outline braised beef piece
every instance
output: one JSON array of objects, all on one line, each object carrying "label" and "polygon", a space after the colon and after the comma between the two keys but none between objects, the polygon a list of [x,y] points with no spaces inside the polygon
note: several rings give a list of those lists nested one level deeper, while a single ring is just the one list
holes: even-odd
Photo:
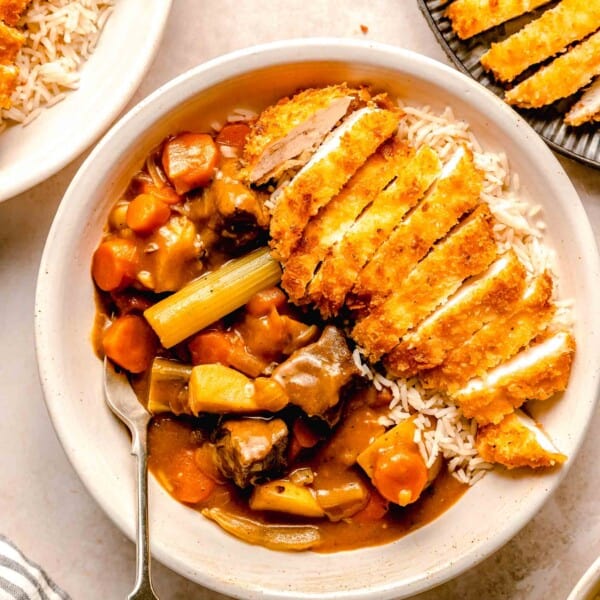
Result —
[{"label": "braised beef piece", "polygon": [[303,409],[308,416],[326,416],[339,403],[341,390],[358,372],[344,336],[336,327],[329,325],[324,330],[319,340],[295,351],[290,357],[274,369],[272,376],[287,392],[290,402]]},{"label": "braised beef piece", "polygon": [[221,473],[226,477],[232,480],[241,488],[268,480],[281,474],[286,465],[286,453],[288,441],[288,429],[285,422],[278,418],[270,420],[255,418],[243,418],[223,422],[217,432],[215,443],[216,451],[216,462]]}]

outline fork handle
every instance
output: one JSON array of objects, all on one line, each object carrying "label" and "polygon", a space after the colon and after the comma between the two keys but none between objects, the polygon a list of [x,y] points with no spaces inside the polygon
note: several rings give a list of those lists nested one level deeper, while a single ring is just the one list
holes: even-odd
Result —
[{"label": "fork handle", "polygon": [[137,539],[136,548],[136,578],[135,587],[128,597],[128,600],[159,600],[152,587],[148,527],[148,486],[147,463],[147,423],[135,429],[132,436],[132,454],[137,457],[137,467],[138,473],[137,482],[137,522],[136,535]]}]

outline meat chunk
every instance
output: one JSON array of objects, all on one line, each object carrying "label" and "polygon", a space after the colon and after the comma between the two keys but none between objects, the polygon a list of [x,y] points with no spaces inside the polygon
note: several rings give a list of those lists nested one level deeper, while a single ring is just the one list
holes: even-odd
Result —
[{"label": "meat chunk", "polygon": [[296,248],[286,262],[281,284],[293,302],[304,303],[308,301],[305,295],[306,289],[313,277],[315,271],[330,249],[342,239],[346,231],[373,200],[394,178],[408,151],[405,145],[390,142],[382,145],[359,169],[337,196],[310,220]]},{"label": "meat chunk", "polygon": [[410,272],[427,253],[438,239],[444,237],[463,215],[476,207],[479,202],[482,184],[482,174],[474,166],[471,153],[461,148],[444,167],[440,176],[424,199],[406,219],[400,223],[385,242],[379,248],[358,276],[349,299],[349,306],[359,309],[382,302]]},{"label": "meat chunk", "polygon": [[288,440],[288,428],[282,419],[267,420],[255,418],[224,421],[217,432],[215,443],[216,451],[216,463],[221,473],[226,477],[233,480],[238,486],[243,488],[278,476],[286,466],[286,452]]},{"label": "meat chunk", "polygon": [[364,93],[359,90],[351,89],[344,85],[336,85],[323,88],[305,90],[290,98],[286,98],[265,110],[251,127],[251,132],[247,139],[243,156],[248,171],[248,179],[251,183],[264,181],[277,176],[280,171],[285,169],[290,159],[303,160],[296,158],[305,153],[310,153],[346,114],[353,100]]},{"label": "meat chunk", "polygon": [[372,202],[346,231],[341,241],[331,249],[309,287],[308,296],[319,308],[325,318],[336,315],[343,305],[347,292],[351,289],[363,267],[410,210],[415,206],[435,180],[441,171],[441,162],[436,152],[428,146],[423,146],[413,155],[408,155],[399,167],[397,176],[392,183],[377,195]]},{"label": "meat chunk", "polygon": [[336,327],[329,325],[324,330],[318,341],[296,351],[273,371],[272,378],[281,385],[286,392],[291,403],[297,405],[309,416],[321,416],[339,403],[341,390],[358,372],[344,336]]},{"label": "meat chunk", "polygon": [[528,12],[549,2],[549,0],[457,0],[448,7],[446,15],[451,19],[453,29],[461,39],[466,39]]},{"label": "meat chunk", "polygon": [[600,120],[600,77],[598,77],[587,90],[585,90],[578,102],[571,108],[565,117],[565,123],[571,126],[578,126],[593,120]]},{"label": "meat chunk", "polygon": [[519,409],[515,412],[503,418],[499,424],[482,427],[478,429],[476,440],[476,447],[479,454],[485,461],[500,464],[510,469],[522,467],[538,468],[543,467],[551,467],[565,462],[567,457],[559,451],[538,424]]},{"label": "meat chunk", "polygon": [[442,363],[447,354],[455,348],[459,347],[484,325],[495,317],[511,312],[524,291],[526,273],[524,267],[512,250],[498,259],[484,274],[467,283],[441,308],[421,323],[419,327],[404,337],[402,341],[385,359],[386,368],[392,375],[406,377],[411,376],[422,370],[434,367]]},{"label": "meat chunk", "polygon": [[485,270],[496,257],[497,253],[492,230],[493,218],[487,206],[482,204],[475,212],[462,222],[442,241],[435,245],[432,250],[403,281],[398,281],[395,292],[354,326],[351,337],[364,349],[371,360],[377,360],[384,354],[392,350],[409,330],[415,327],[458,289],[464,280]]},{"label": "meat chunk", "polygon": [[271,244],[275,258],[285,262],[301,237],[310,218],[333,199],[353,175],[387,138],[391,137],[397,128],[400,116],[399,112],[369,106],[356,111],[344,120],[342,124],[331,133],[308,162],[276,198],[270,226]]},{"label": "meat chunk", "polygon": [[467,385],[452,396],[467,418],[475,418],[480,425],[499,424],[505,416],[521,406],[527,399],[545,400],[556,393],[565,389],[568,381],[575,347],[574,339],[570,333],[561,331],[531,346],[503,364],[479,378],[471,380]]},{"label": "meat chunk", "polygon": [[492,71],[497,79],[504,81],[510,81],[529,67],[557,54],[562,51],[571,43],[582,39],[600,27],[600,3],[585,0],[562,0],[557,6],[544,12],[542,16],[528,24],[517,32],[498,43],[492,43],[491,48],[480,59],[484,68]]},{"label": "meat chunk", "polygon": [[25,10],[30,1],[31,0],[0,0],[0,21],[3,21],[9,25],[15,25],[18,21],[21,15]]},{"label": "meat chunk", "polygon": [[511,311],[505,314],[499,314],[448,354],[443,364],[427,373],[422,382],[426,387],[451,391],[455,391],[469,380],[482,375],[488,370],[495,367],[513,356],[539,334],[545,330],[554,314],[555,309],[552,299],[552,279],[549,273],[544,273],[531,282]]},{"label": "meat chunk", "polygon": [[590,83],[595,76],[600,75],[600,31],[599,31],[556,59],[510,90],[505,95],[505,100],[511,104],[525,108],[538,108],[552,103],[562,98],[569,96]]}]

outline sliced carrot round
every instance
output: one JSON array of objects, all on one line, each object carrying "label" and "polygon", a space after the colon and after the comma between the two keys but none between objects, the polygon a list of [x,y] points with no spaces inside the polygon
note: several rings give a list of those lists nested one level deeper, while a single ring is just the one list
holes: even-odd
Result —
[{"label": "sliced carrot round", "polygon": [[136,244],[131,240],[116,237],[103,241],[93,255],[92,266],[92,276],[99,288],[105,291],[113,291],[125,287],[135,279],[137,273],[138,257]]},{"label": "sliced carrot round", "polygon": [[169,206],[156,196],[152,194],[140,194],[129,203],[127,211],[126,220],[127,225],[135,232],[141,235],[148,235],[166,223],[169,219],[171,212]]},{"label": "sliced carrot round", "polygon": [[215,481],[201,470],[196,462],[194,449],[182,449],[172,458],[166,475],[173,488],[171,492],[176,499],[182,502],[194,504],[205,500],[212,492],[215,487]]}]

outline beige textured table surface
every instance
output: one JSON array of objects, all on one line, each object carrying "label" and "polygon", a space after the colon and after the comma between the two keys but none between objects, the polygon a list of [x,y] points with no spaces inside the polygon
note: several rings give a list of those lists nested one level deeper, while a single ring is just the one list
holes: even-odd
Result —
[{"label": "beige textured table surface", "polygon": [[[29,557],[40,563],[75,600],[124,599],[132,587],[135,562],[134,545],[110,522],[83,487],[62,451],[45,409],[35,361],[33,330],[33,308],[36,273],[44,242],[58,203],[82,160],[82,156],[51,179],[0,206],[0,335],[0,399],[2,406],[0,421],[0,532],[10,537]],[[446,60],[413,0],[236,0],[174,0],[161,49],[130,106],[172,77],[201,62],[234,49],[277,39],[329,35],[380,41],[412,49],[440,60]],[[595,557],[600,554],[600,436],[600,414],[597,410],[587,437],[564,482],[540,513],[506,546],[477,567],[442,586],[418,596],[419,600],[477,599],[562,600]],[[580,193],[598,239],[600,235],[600,172],[560,159]],[[155,562],[155,586],[162,599],[217,600],[223,596],[196,586]],[[367,33],[361,33],[361,24],[369,28]]]}]

